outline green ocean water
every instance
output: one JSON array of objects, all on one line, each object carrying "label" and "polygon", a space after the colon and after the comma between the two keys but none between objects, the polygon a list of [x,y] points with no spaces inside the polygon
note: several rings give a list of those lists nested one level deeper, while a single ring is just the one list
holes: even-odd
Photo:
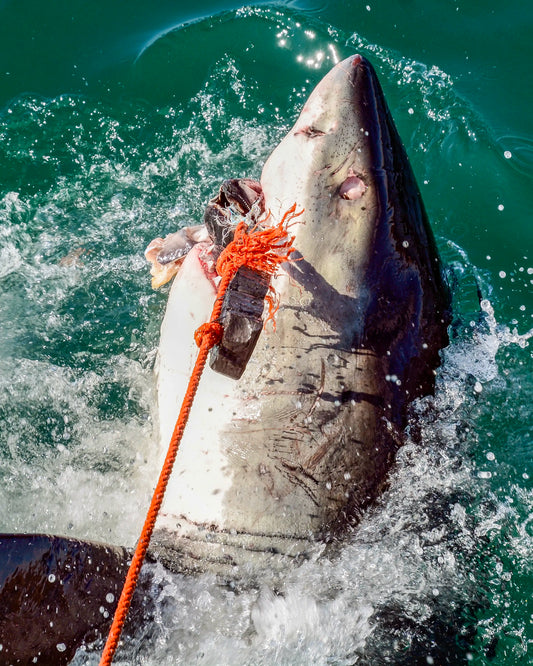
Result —
[{"label": "green ocean water", "polygon": [[[135,543],[157,474],[152,427],[154,392],[152,369],[166,294],[151,291],[143,250],[151,239],[202,219],[204,206],[225,177],[259,176],[263,161],[290,127],[310,90],[337,60],[359,51],[373,62],[415,171],[454,293],[453,340],[443,356],[434,400],[419,401],[414,418],[423,434],[423,447],[410,442],[400,453],[389,491],[331,565],[305,567],[291,579],[284,598],[263,592],[238,595],[216,589],[209,581],[165,580],[155,639],[134,647],[124,663],[171,664],[531,664],[533,623],[532,421],[533,239],[531,220],[533,157],[531,47],[533,8],[523,2],[377,1],[257,3],[243,7],[229,2],[58,0],[6,0],[0,3],[0,531],[44,531],[131,545]],[[77,663],[98,663],[92,656],[81,654]]]}]

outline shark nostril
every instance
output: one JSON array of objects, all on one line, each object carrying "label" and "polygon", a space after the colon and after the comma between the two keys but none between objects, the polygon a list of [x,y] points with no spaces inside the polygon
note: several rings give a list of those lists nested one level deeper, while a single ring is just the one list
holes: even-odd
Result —
[{"label": "shark nostril", "polygon": [[349,200],[353,200],[360,199],[363,195],[367,188],[367,186],[360,177],[353,175],[349,175],[341,185],[339,189],[339,196],[344,199]]}]

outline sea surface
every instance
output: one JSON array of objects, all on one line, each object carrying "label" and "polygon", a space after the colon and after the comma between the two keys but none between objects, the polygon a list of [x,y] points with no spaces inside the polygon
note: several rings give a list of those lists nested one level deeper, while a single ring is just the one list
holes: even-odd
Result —
[{"label": "sea surface", "polygon": [[[282,595],[266,588],[238,593],[216,587],[211,579],[171,577],[161,570],[154,625],[116,657],[117,664],[286,664],[533,664],[533,443],[532,439],[533,231],[533,76],[533,5],[522,1],[380,0],[262,2],[243,6],[230,1],[138,0],[4,0],[0,2],[0,532],[48,532],[132,546],[136,541],[156,478],[153,363],[168,289],[152,292],[143,250],[152,238],[201,221],[205,205],[225,177],[259,177],[263,161],[292,124],[311,89],[336,61],[359,51],[374,63],[417,177],[454,294],[452,339],[438,371],[436,395],[416,403],[410,427],[422,431],[422,444],[409,441],[399,453],[388,490],[332,560],[308,563],[288,576]],[[80,652],[75,664],[97,664],[99,655]]]}]

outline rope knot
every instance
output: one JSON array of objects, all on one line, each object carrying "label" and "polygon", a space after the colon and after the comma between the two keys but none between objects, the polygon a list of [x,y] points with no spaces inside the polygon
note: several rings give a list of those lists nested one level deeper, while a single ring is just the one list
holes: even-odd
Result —
[{"label": "rope knot", "polygon": [[235,274],[241,266],[246,266],[252,270],[258,271],[273,275],[280,264],[289,260],[290,255],[294,250],[293,246],[294,236],[290,236],[287,230],[292,219],[301,215],[304,211],[296,212],[296,204],[292,205],[277,225],[262,230],[257,223],[250,231],[245,222],[240,222],[236,228],[233,241],[229,243],[218,258],[216,268],[218,273],[222,278],[228,272]]},{"label": "rope knot", "polygon": [[201,347],[206,342],[208,350],[220,343],[223,335],[223,326],[219,323],[215,321],[211,321],[201,325],[194,333],[194,338],[198,347]]},{"label": "rope knot", "polygon": [[[296,237],[289,235],[288,230],[293,219],[303,214],[304,210],[296,212],[296,204],[293,204],[277,225],[263,229],[257,224],[249,230],[245,222],[240,222],[236,228],[233,241],[226,246],[217,260],[216,269],[222,280],[220,284],[224,284],[223,292],[240,267],[245,266],[252,270],[265,273],[271,276],[275,273],[279,265],[290,260],[290,256],[295,249],[292,244]],[[275,331],[275,315],[279,306],[279,298],[272,284],[265,299],[268,305],[269,313],[265,323],[271,320]],[[261,222],[266,222],[270,214]]]}]

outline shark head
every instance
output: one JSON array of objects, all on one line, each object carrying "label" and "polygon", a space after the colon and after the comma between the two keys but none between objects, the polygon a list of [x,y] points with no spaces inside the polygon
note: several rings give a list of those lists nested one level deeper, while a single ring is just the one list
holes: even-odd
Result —
[{"label": "shark head", "polygon": [[[357,54],[334,67],[312,92],[293,128],[274,150],[263,167],[260,187],[254,184],[252,199],[260,192],[268,223],[278,221],[294,204],[305,211],[291,229],[296,250],[273,282],[279,297],[275,331],[263,331],[242,377],[236,382],[206,367],[161,514],[155,539],[158,556],[171,568],[227,571],[259,559],[270,569],[275,551],[282,569],[287,558],[297,559],[322,540],[339,535],[359,519],[364,508],[379,492],[402,439],[410,401],[431,391],[440,350],[447,342],[448,293],[442,278],[439,259],[417,185],[376,76],[369,62]],[[199,268],[200,249],[187,257],[170,293],[159,349],[159,393],[162,443],[168,442],[189,375],[192,355],[185,340],[177,346],[177,334],[191,326],[202,299],[215,299],[206,271]]]},{"label": "shark head", "polygon": [[449,296],[442,274],[435,243],[414,176],[373,67],[363,56],[355,55],[339,63],[320,81],[307,100],[294,126],[275,149],[264,165],[261,181],[266,207],[277,218],[294,203],[304,210],[303,223],[294,227],[295,243],[302,259],[287,269],[290,275],[314,294],[313,306],[337,331],[341,348],[364,348],[393,357],[401,352],[402,360],[390,372],[406,381],[412,396],[426,393],[432,380],[420,379],[415,371],[406,376],[404,359],[408,357],[421,366],[438,365],[438,350],[448,342],[445,331],[448,320]]}]

